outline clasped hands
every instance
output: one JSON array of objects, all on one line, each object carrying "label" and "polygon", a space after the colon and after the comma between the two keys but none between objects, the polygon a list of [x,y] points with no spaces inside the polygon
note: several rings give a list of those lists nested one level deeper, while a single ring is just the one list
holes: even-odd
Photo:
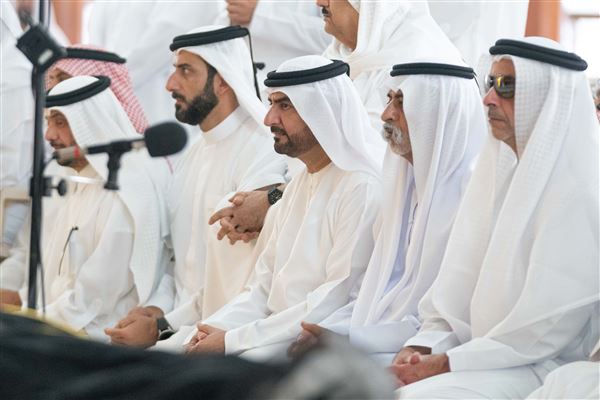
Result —
[{"label": "clasped hands", "polygon": [[229,199],[232,205],[219,210],[212,215],[209,220],[209,225],[213,225],[218,221],[220,224],[220,229],[216,237],[221,241],[226,235],[232,245],[240,240],[246,243],[258,237],[263,225],[266,214],[269,208],[266,192],[258,190],[251,192],[241,192],[237,193]]},{"label": "clasped hands", "polygon": [[447,354],[440,354],[430,355],[430,348],[410,347],[405,347],[396,355],[391,366],[387,368],[396,378],[399,386],[403,386],[440,374],[450,372],[449,361]]},{"label": "clasped hands", "polygon": [[197,331],[188,343],[184,344],[184,351],[186,354],[209,353],[214,353],[225,354],[225,335],[226,331],[207,325],[198,322],[197,327]]}]

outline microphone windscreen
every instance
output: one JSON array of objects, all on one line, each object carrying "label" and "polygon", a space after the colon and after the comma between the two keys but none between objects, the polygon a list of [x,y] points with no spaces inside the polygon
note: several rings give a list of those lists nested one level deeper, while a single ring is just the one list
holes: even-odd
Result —
[{"label": "microphone windscreen", "polygon": [[149,154],[153,157],[160,157],[174,154],[182,150],[185,146],[187,142],[187,134],[184,128],[176,122],[166,122],[154,125],[146,129],[144,133],[144,139]]}]

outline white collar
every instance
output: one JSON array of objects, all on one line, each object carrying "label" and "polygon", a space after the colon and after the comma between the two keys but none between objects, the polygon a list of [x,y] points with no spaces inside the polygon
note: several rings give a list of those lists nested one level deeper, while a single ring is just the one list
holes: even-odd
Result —
[{"label": "white collar", "polygon": [[249,117],[248,113],[245,110],[238,106],[235,110],[226,117],[223,121],[213,128],[205,132],[201,133],[208,144],[214,144],[229,137],[232,134],[238,131],[238,129]]}]

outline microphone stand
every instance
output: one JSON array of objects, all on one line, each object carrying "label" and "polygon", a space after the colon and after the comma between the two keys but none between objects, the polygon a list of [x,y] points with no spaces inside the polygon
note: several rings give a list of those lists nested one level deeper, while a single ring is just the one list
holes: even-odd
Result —
[{"label": "microphone stand", "polygon": [[119,190],[118,179],[118,172],[121,165],[120,161],[122,156],[125,153],[121,151],[114,151],[108,153],[109,158],[107,164],[108,170],[108,174],[107,179],[105,183],[104,188],[108,190]]},{"label": "microphone stand", "polygon": [[39,23],[33,26],[18,39],[17,46],[33,64],[32,75],[32,88],[35,101],[34,128],[33,170],[30,185],[31,209],[31,228],[28,291],[28,309],[35,310],[37,306],[37,273],[41,265],[41,236],[42,214],[42,196],[47,195],[52,188],[48,186],[48,181],[43,177],[44,162],[43,115],[45,103],[45,71],[55,62],[66,55],[66,51],[54,41],[45,28],[48,24],[45,11],[47,6],[46,0],[39,0]]}]

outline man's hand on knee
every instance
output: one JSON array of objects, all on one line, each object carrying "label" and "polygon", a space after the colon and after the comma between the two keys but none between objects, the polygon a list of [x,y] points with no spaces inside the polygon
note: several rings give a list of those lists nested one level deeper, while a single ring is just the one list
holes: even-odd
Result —
[{"label": "man's hand on knee", "polygon": [[186,354],[203,353],[212,353],[225,354],[225,337],[226,331],[207,325],[199,323],[197,326],[197,332],[188,343],[184,345],[184,350]]},{"label": "man's hand on knee", "polygon": [[406,385],[437,375],[448,372],[450,373],[449,360],[446,354],[426,355],[421,355],[418,353],[414,353],[407,358],[408,362],[399,364],[397,363],[391,365],[389,369],[396,377],[400,386]]},{"label": "man's hand on knee", "polygon": [[140,313],[130,313],[128,316],[118,322],[114,328],[108,328],[104,330],[105,334],[110,336],[112,343],[130,346],[146,348],[154,345],[158,340],[158,335],[157,318],[153,316]]},{"label": "man's hand on knee", "polygon": [[323,328],[319,325],[305,322],[301,322],[302,329],[301,333],[297,336],[296,340],[288,347],[287,352],[288,357],[293,358],[299,357],[301,355],[317,344],[319,339],[323,333],[329,331]]}]

